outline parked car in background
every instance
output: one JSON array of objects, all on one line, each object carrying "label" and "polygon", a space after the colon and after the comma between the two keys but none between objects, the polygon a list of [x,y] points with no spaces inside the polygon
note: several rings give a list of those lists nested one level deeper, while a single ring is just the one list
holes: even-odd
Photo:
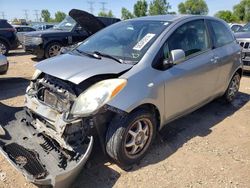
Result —
[{"label": "parked car in background", "polygon": [[62,22],[52,29],[27,33],[24,38],[24,48],[26,52],[36,55],[39,59],[44,57],[47,58],[55,56],[59,54],[61,47],[65,46],[69,46],[77,43],[84,40],[91,35],[107,26],[121,20],[114,18],[108,18],[96,17],[84,11],[74,9],[69,12],[69,16],[66,17]]},{"label": "parked car in background", "polygon": [[6,74],[8,70],[9,64],[8,60],[7,59],[4,55],[0,54],[0,74]]},{"label": "parked car in background", "polygon": [[34,25],[33,28],[38,31],[41,31],[53,28],[54,26],[54,24],[36,24],[38,25]]},{"label": "parked car in background", "polygon": [[23,45],[24,38],[24,34],[25,34],[32,31],[36,31],[37,30],[32,27],[25,25],[13,25],[13,26],[16,30],[18,39],[21,45],[22,43]]},{"label": "parked car in background", "polygon": [[230,26],[230,27],[232,31],[236,33],[237,32],[238,32],[243,28],[244,24],[233,23],[228,25]]},{"label": "parked car in background", "polygon": [[7,20],[1,19],[0,20],[0,53],[6,55],[8,54],[9,50],[11,50],[15,49],[19,46],[19,42],[17,37],[15,28],[8,23]]},{"label": "parked car in background", "polygon": [[242,55],[243,67],[244,71],[250,71],[250,23],[248,23],[239,31],[241,32],[235,33],[235,36],[238,42],[242,48]]},{"label": "parked car in background", "polygon": [[[26,91],[25,100],[25,114],[21,115],[17,125],[4,126],[6,137],[2,136],[0,140],[3,155],[32,182],[42,185],[52,185],[58,187],[70,187],[69,183],[72,182],[88,159],[92,150],[94,141],[100,143],[102,150],[121,166],[127,166],[138,162],[143,158],[153,142],[157,132],[163,128],[166,124],[191,112],[219,97],[230,103],[235,99],[239,88],[242,74],[242,63],[240,57],[240,47],[236,41],[231,30],[225,22],[212,17],[202,16],[190,16],[163,15],[137,18],[116,23],[104,29],[88,38],[77,47],[65,54],[45,60],[35,65],[36,71]],[[89,20],[89,26],[98,30],[93,24],[98,22],[86,18],[85,23]],[[21,157],[15,153],[23,153]]]}]

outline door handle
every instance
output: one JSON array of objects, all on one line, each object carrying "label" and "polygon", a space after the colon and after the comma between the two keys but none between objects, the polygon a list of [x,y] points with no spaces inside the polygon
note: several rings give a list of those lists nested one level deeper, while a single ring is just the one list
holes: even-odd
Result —
[{"label": "door handle", "polygon": [[216,56],[210,59],[210,61],[214,63],[218,63],[218,61],[219,57]]}]

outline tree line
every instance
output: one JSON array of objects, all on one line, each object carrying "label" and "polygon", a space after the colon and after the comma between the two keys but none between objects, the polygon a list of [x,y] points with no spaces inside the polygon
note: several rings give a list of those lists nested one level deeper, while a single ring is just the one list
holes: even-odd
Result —
[{"label": "tree line", "polygon": [[[166,0],[151,0],[148,4],[148,1],[144,0],[138,0],[133,7],[133,11],[130,11],[124,7],[122,7],[121,12],[121,17],[123,20],[138,17],[150,15],[176,14],[176,12],[172,12],[170,3]],[[233,11],[225,10],[218,11],[214,16],[215,16],[224,20],[227,22],[250,22],[250,0],[242,0],[237,4],[233,6]],[[185,0],[178,5],[178,13],[183,14],[206,15],[209,13],[209,9],[205,0]],[[59,22],[64,19],[66,15],[64,12],[58,11],[55,14],[55,18],[51,18],[51,13],[47,10],[42,10],[41,16],[45,22]],[[115,17],[111,10],[107,12],[100,11],[97,16],[110,17]]]},{"label": "tree line", "polygon": [[61,11],[57,11],[55,14],[55,18],[53,18],[51,17],[51,13],[46,9],[45,9],[41,11],[41,16],[44,22],[61,22],[66,16],[66,14],[65,13]]},{"label": "tree line", "polygon": [[250,0],[241,0],[239,4],[237,4],[233,7],[233,11],[226,10],[218,11],[215,15],[215,16],[224,20],[227,22],[250,22]]},{"label": "tree line", "polygon": [[[122,16],[122,19],[128,19],[136,17],[151,15],[157,15],[172,14],[176,14],[176,12],[170,12],[171,6],[167,0],[153,0],[148,4],[146,0],[138,0],[134,5],[133,13],[126,9],[127,8],[122,8],[121,12]],[[207,15],[209,10],[207,5],[205,1],[203,0],[186,0],[178,5],[178,12],[181,14],[188,14],[203,15]]]}]

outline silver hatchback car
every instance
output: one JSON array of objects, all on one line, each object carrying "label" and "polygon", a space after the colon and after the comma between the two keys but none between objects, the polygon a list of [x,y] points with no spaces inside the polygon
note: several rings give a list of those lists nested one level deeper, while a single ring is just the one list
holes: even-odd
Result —
[{"label": "silver hatchback car", "polygon": [[[240,47],[226,23],[218,19],[204,16],[178,16],[167,15],[138,18],[120,22],[104,29],[95,34],[67,53],[41,62],[36,65],[36,71],[26,92],[25,111],[18,115],[23,120],[15,125],[6,125],[2,127],[1,146],[2,152],[10,162],[26,176],[29,181],[42,185],[65,186],[72,182],[90,156],[94,141],[100,143],[102,150],[121,166],[126,166],[137,162],[145,155],[159,130],[168,123],[184,115],[193,111],[218,97],[223,97],[227,102],[231,102],[235,97],[238,91],[242,74],[242,67]],[[7,133],[9,139],[4,139]]]}]

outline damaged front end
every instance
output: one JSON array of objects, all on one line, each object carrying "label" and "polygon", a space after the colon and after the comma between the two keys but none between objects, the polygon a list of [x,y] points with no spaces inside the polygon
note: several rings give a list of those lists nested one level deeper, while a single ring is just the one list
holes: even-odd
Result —
[{"label": "damaged front end", "polygon": [[[0,137],[1,151],[13,166],[22,172],[29,181],[39,185],[46,185],[56,187],[68,187],[79,173],[90,155],[93,145],[93,129],[95,122],[98,118],[102,119],[97,123],[107,124],[112,114],[118,112],[109,112],[113,110],[106,109],[104,119],[98,110],[98,117],[94,119],[95,113],[80,115],[72,115],[72,107],[78,113],[79,107],[75,104],[79,99],[82,93],[95,83],[104,78],[95,78],[85,81],[83,85],[77,85],[43,73],[39,73],[33,79],[30,85],[27,89],[25,97],[25,110],[17,114],[17,120],[10,123],[2,128]],[[105,137],[103,134],[98,137]]]}]

